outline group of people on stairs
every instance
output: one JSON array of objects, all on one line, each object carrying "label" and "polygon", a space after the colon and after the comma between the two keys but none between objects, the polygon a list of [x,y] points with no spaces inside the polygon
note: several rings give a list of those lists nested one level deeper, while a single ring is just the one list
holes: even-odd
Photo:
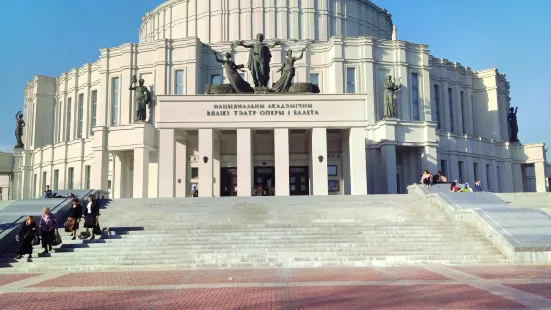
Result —
[{"label": "group of people on stairs", "polygon": [[[34,221],[33,217],[29,215],[23,224],[20,231],[16,238],[21,244],[16,258],[21,259],[24,255],[28,254],[29,261],[32,257],[33,249],[33,245],[37,245],[41,242],[44,249],[43,254],[46,254],[53,250],[53,246],[60,244],[60,238],[58,230],[59,226],[56,216],[51,212],[49,208],[42,209],[42,215],[38,224]],[[70,232],[73,240],[75,240],[77,232],[80,226],[81,219],[84,218],[84,227],[86,231],[81,233],[81,239],[95,239],[95,235],[100,235],[101,231],[99,227],[99,217],[100,215],[98,202],[94,200],[92,195],[88,195],[87,199],[87,203],[84,208],[80,204],[78,198],[73,198],[71,207],[67,213],[67,220],[64,225],[66,232]],[[92,228],[92,234],[88,231]]]}]

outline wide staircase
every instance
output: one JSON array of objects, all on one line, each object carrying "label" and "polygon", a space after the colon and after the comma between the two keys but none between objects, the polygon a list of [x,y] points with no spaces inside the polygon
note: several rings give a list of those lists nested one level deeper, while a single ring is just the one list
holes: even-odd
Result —
[{"label": "wide staircase", "polygon": [[[449,264],[498,263],[507,261],[485,238],[461,224],[450,221],[443,212],[426,204],[412,195],[370,195],[366,196],[341,196],[197,198],[165,199],[119,199],[109,202],[101,212],[100,220],[104,233],[100,240],[70,240],[68,233],[62,232],[63,244],[47,257],[34,257],[30,263],[26,259],[15,261],[15,247],[0,256],[0,272],[68,270],[99,270],[252,267],[366,266],[370,265],[440,263]],[[37,245],[35,253],[42,252]]]}]

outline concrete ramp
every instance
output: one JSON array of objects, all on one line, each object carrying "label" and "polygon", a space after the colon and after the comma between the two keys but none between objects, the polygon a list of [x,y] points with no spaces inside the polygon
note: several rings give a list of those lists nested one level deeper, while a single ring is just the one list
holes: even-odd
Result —
[{"label": "concrete ramp", "polygon": [[[442,209],[454,220],[464,222],[476,228],[504,254],[514,262],[523,263],[551,263],[551,216],[544,211],[530,208],[513,208],[497,195],[487,192],[454,193],[449,191],[449,185],[446,193],[444,184],[432,187],[428,187],[421,185],[413,185],[408,188],[409,192],[429,201],[433,205]],[[517,200],[522,200],[521,195],[529,195],[529,193],[521,194],[514,194]]]}]

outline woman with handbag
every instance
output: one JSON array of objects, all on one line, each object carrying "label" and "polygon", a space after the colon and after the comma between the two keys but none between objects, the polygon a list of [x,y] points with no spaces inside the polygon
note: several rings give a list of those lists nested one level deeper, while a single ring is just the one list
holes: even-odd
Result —
[{"label": "woman with handbag", "polygon": [[46,250],[44,250],[43,254],[47,254],[50,251],[52,251],[52,246],[56,241],[56,234],[55,234],[58,230],[58,225],[56,217],[51,213],[49,208],[44,208],[42,217],[39,223],[39,229],[42,236],[42,247]]},{"label": "woman with handbag", "polygon": [[79,202],[78,198],[73,198],[72,202],[72,206],[68,211],[67,218],[68,216],[67,221],[65,224],[65,229],[67,232],[71,232],[72,237],[72,241],[76,239],[76,233],[79,228],[79,224],[82,216],[82,208]]},{"label": "woman with handbag", "polygon": [[31,259],[32,255],[33,247],[33,240],[37,232],[37,227],[31,216],[28,216],[22,226],[20,232],[18,236],[21,243],[20,249],[17,253],[16,259],[22,259],[23,255],[27,254],[30,256],[27,258]]},{"label": "woman with handbag", "polygon": [[98,232],[99,218],[100,215],[99,210],[99,206],[98,202],[94,200],[92,195],[88,195],[88,202],[86,207],[84,211],[85,217],[84,226],[86,229],[86,238],[90,236],[89,229],[92,229],[92,234],[90,240],[95,239],[95,235],[101,233],[101,231]]}]

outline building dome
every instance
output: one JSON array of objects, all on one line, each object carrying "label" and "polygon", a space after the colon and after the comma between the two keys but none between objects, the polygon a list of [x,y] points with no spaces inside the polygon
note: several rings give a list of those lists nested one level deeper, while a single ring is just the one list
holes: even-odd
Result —
[{"label": "building dome", "polygon": [[371,36],[390,40],[393,26],[391,15],[385,10],[375,5],[368,0],[319,0],[299,1],[277,0],[266,1],[260,0],[230,0],[170,0],[165,2],[146,14],[143,18],[139,38],[140,42],[150,42],[160,39],[178,39],[190,37],[198,37],[203,43],[212,43],[239,40],[251,40],[255,38],[256,33],[264,33],[267,39],[277,38],[282,39],[314,40],[327,41],[334,35],[347,36]]}]

